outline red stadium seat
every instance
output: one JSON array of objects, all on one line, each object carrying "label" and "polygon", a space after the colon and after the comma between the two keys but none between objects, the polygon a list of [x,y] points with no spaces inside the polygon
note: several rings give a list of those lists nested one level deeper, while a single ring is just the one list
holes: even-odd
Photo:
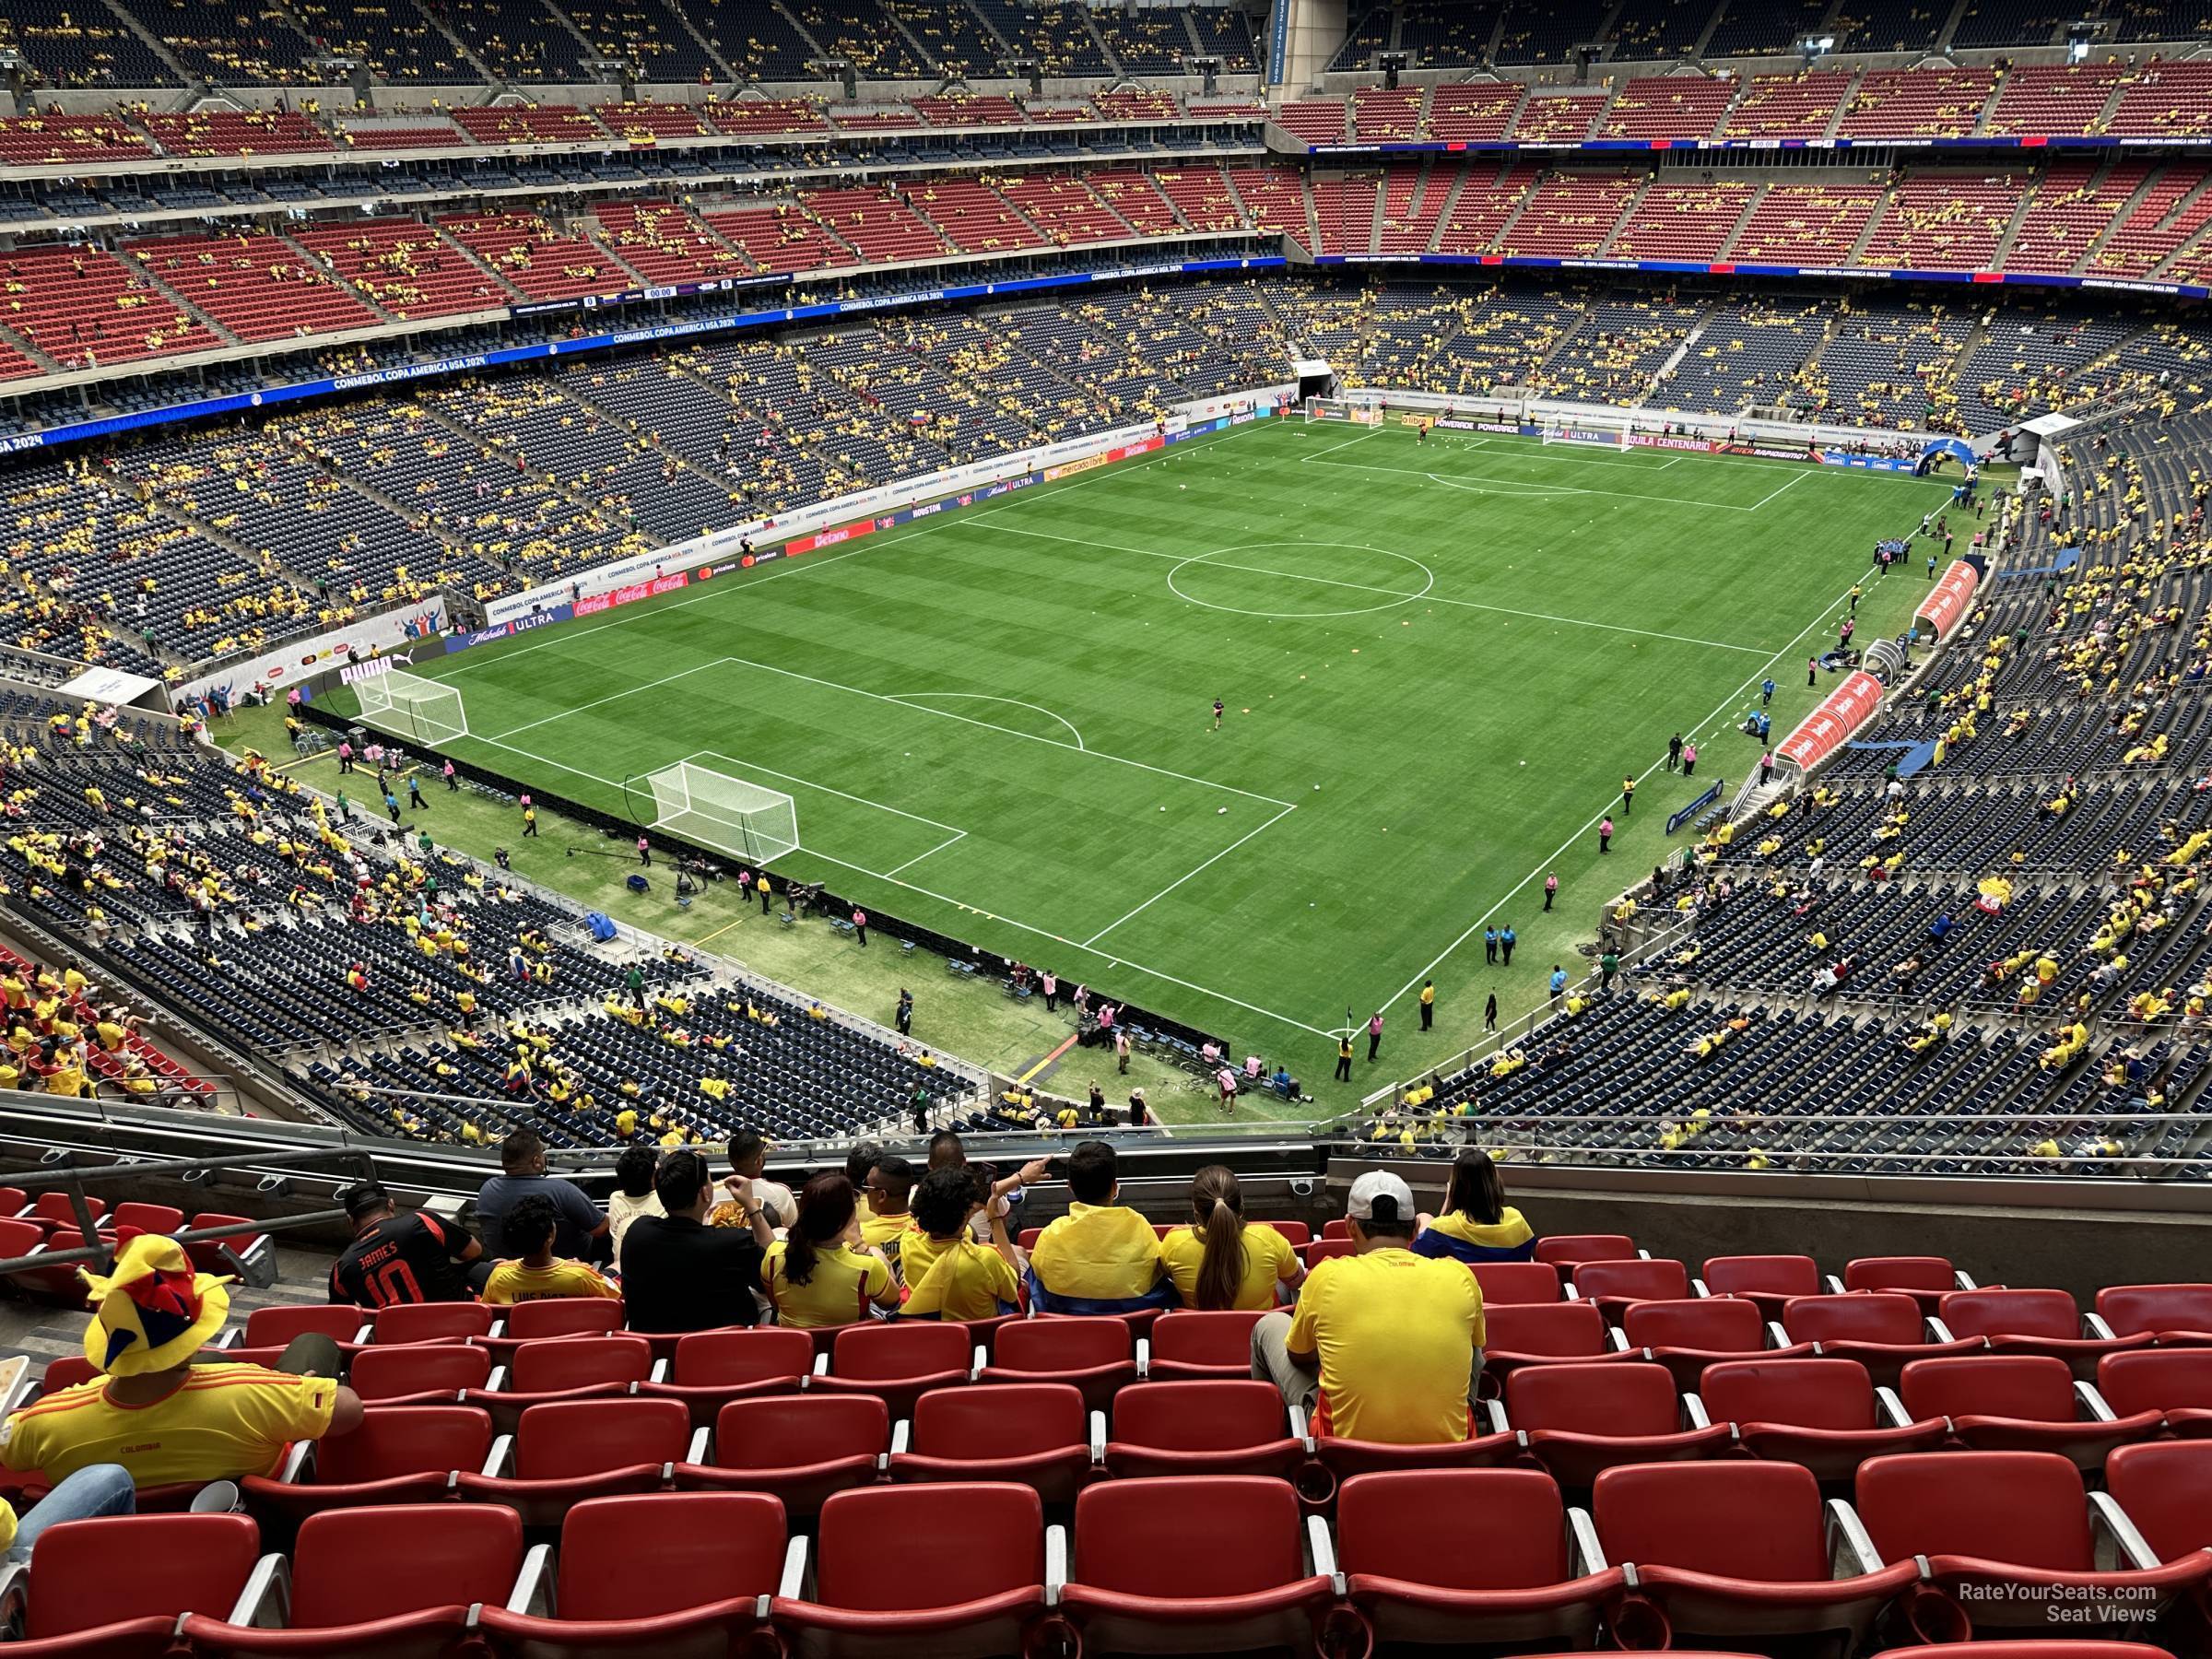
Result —
[{"label": "red stadium seat", "polygon": [[1725,1424],[1686,1429],[1672,1375],[1663,1365],[1637,1363],[1522,1368],[1507,1376],[1504,1394],[1508,1420],[1532,1455],[1567,1488],[1587,1488],[1599,1472],[1618,1465],[1692,1459],[1719,1453],[1731,1438]]},{"label": "red stadium seat", "polygon": [[778,1497],[793,1515],[812,1515],[835,1493],[874,1483],[882,1473],[890,1444],[890,1416],[884,1401],[874,1394],[815,1395],[810,1394],[739,1400],[721,1408],[713,1433],[712,1463],[687,1461],[675,1470],[677,1486],[686,1490],[734,1490],[765,1492]]},{"label": "red stadium seat", "polygon": [[1820,1294],[1824,1288],[1813,1257],[1803,1255],[1741,1255],[1707,1258],[1700,1280],[1707,1295],[1745,1297],[1757,1303],[1764,1319],[1778,1320],[1786,1301],[1792,1297]]},{"label": "red stadium seat", "polygon": [[[2168,1565],[2131,1554],[2108,1515],[2114,1506],[2104,1493],[2086,1499],[2079,1471],[2064,1457],[2040,1452],[1959,1452],[1879,1457],[1862,1465],[1856,1477],[1856,1507],[1876,1548],[1887,1563],[1925,1559],[1922,1578],[1949,1600],[1914,1611],[1914,1629],[1924,1636],[1964,1641],[1971,1632],[2049,1629],[2053,1612],[2091,1600],[2148,1620],[2212,1575],[2212,1554],[2197,1553]],[[2112,1626],[2106,1633],[2124,1636],[2126,1626]]]},{"label": "red stadium seat", "polygon": [[1608,1318],[1618,1322],[1628,1302],[1641,1300],[1680,1300],[1690,1296],[1689,1277],[1683,1262],[1666,1259],[1632,1258],[1600,1260],[1578,1264],[1573,1270],[1573,1285],[1579,1296],[1595,1303]]},{"label": "red stadium seat", "polygon": [[[1728,1297],[1629,1303],[1622,1311],[1621,1330],[1630,1347],[1648,1349],[1652,1359],[1669,1367],[1679,1391],[1695,1391],[1708,1364],[1733,1357],[1767,1352],[1767,1325],[1754,1301]],[[1771,1359],[1810,1357],[1811,1344],[1800,1344],[1771,1352]]]},{"label": "red stadium seat", "polygon": [[625,1320],[624,1304],[617,1299],[585,1297],[578,1298],[551,1298],[515,1304],[507,1312],[502,1327],[496,1333],[474,1338],[490,1349],[502,1364],[511,1362],[515,1348],[525,1342],[582,1335],[604,1335],[620,1332]]},{"label": "red stadium seat", "polygon": [[1700,1386],[1700,1403],[1710,1420],[1732,1425],[1738,1444],[1759,1460],[1799,1464],[1825,1482],[1849,1481],[1866,1457],[1936,1449],[1947,1438],[1947,1425],[1939,1418],[1897,1425],[1885,1422],[1865,1369],[1855,1360],[1815,1358],[1777,1361],[1762,1359],[1718,1363],[1707,1367]]},{"label": "red stadium seat", "polygon": [[[139,1515],[57,1524],[43,1532],[34,1547],[24,1603],[6,1611],[22,1614],[21,1638],[6,1644],[8,1653],[26,1659],[159,1659],[171,1650],[179,1618],[187,1613],[229,1619],[253,1573],[260,1551],[259,1531],[252,1518],[235,1514]],[[9,1602],[23,1584],[9,1583]]]},{"label": "red stadium seat", "polygon": [[371,1342],[390,1345],[464,1341],[490,1335],[498,1322],[498,1310],[477,1301],[395,1304],[371,1312]]},{"label": "red stadium seat", "polygon": [[235,1226],[237,1231],[189,1242],[183,1246],[196,1271],[222,1276],[235,1275],[240,1267],[224,1255],[227,1249],[242,1263],[273,1255],[275,1245],[256,1222],[246,1217],[213,1212],[200,1212],[188,1218],[187,1230]]},{"label": "red stadium seat", "polygon": [[[1247,1651],[1308,1653],[1314,1646],[1316,1626],[1332,1603],[1333,1548],[1324,1524],[1316,1518],[1301,1537],[1300,1505],[1289,1483],[1258,1477],[1230,1476],[1112,1481],[1090,1486],[1077,1498],[1070,1581],[1058,1593],[1058,1614],[1077,1628],[1087,1652],[1120,1653]],[[1205,1548],[1160,1548],[1159,1521],[1170,1514],[1206,1517]]]},{"label": "red stadium seat", "polygon": [[2161,1427],[2161,1413],[2151,1409],[2115,1421],[2094,1389],[2075,1381],[2065,1361],[2053,1357],[1992,1354],[1916,1361],[1904,1369],[1900,1393],[1908,1412],[1915,1418],[1948,1418],[1957,1441],[1970,1449],[1994,1451],[2046,1451],[2066,1456],[2087,1473],[2101,1470],[2106,1454],[2116,1447],[2157,1434]]},{"label": "red stadium seat", "polygon": [[1251,1334],[1264,1313],[1260,1311],[1177,1311],[1166,1313],[1152,1326],[1146,1375],[1156,1380],[1238,1380],[1251,1376]]},{"label": "red stadium seat", "polygon": [[2212,1346],[2212,1284],[2196,1283],[2108,1287],[2098,1291],[2094,1312],[2112,1335],[2124,1336],[2148,1332],[2157,1336],[2159,1346]]},{"label": "red stadium seat", "polygon": [[[430,1504],[320,1512],[302,1522],[291,1559],[288,1611],[279,1628],[253,1628],[193,1614],[183,1621],[182,1636],[194,1654],[283,1659],[347,1659],[372,1653],[379,1659],[440,1659],[459,1648],[477,1605],[499,1606],[511,1595],[523,1561],[523,1525],[511,1510],[457,1504]],[[249,1595],[265,1588],[259,1623],[272,1618],[280,1604],[275,1578],[258,1570]]]},{"label": "red stadium seat", "polygon": [[59,1357],[48,1362],[42,1374],[41,1395],[47,1395],[92,1380],[103,1374],[79,1353]]},{"label": "red stadium seat", "polygon": [[2212,1548],[2212,1444],[2201,1441],[2156,1441],[2115,1450],[2105,1465],[2108,1494],[2144,1540],[2151,1555],[2162,1562],[2172,1562]]},{"label": "red stadium seat", "polygon": [[935,1391],[919,1398],[912,1420],[895,1432],[888,1470],[893,1480],[912,1482],[1004,1481],[1033,1487],[1047,1505],[1065,1509],[1092,1471],[1102,1448],[1102,1424],[1094,1429],[1078,1389],[1061,1383],[1009,1384],[990,1390],[959,1389]]},{"label": "red stadium seat", "polygon": [[1944,1297],[1939,1305],[1939,1324],[1957,1338],[1983,1337],[1995,1354],[2048,1355],[2065,1359],[2085,1380],[2093,1376],[2098,1360],[2107,1354],[2151,1345],[2156,1338],[2148,1332],[2112,1338],[2087,1335],[2075,1298],[2061,1288],[1991,1288],[1955,1292]]},{"label": "red stadium seat", "polygon": [[1592,1261],[1631,1259],[1639,1254],[1632,1240],[1627,1235],[1605,1234],[1554,1235],[1539,1239],[1534,1260],[1567,1267]]},{"label": "red stadium seat", "polygon": [[1472,1648],[1550,1641],[1579,1648],[1594,1646],[1601,1611],[1620,1594],[1624,1575],[1602,1563],[1586,1517],[1565,1511],[1556,1483],[1539,1470],[1478,1469],[1359,1474],[1347,1480],[1335,1498],[1339,1562],[1349,1603],[1369,1621],[1376,1643]]},{"label": "red stadium seat", "polygon": [[2097,1640],[2025,1640],[1963,1643],[1941,1643],[1892,1650],[1892,1653],[1912,1655],[1913,1659],[2174,1659],[2169,1649],[2130,1641],[2108,1641]]},{"label": "red stadium seat", "polygon": [[1485,1306],[1557,1303],[1563,1296],[1561,1275],[1558,1266],[1544,1262],[1483,1262],[1469,1265],[1479,1285]]},{"label": "red stadium seat", "polygon": [[350,1350],[361,1338],[367,1317],[363,1311],[349,1304],[306,1304],[265,1307],[255,1310],[247,1317],[242,1345],[247,1347],[271,1347],[280,1349],[302,1335],[324,1335],[337,1342],[343,1349]]},{"label": "red stadium seat", "polygon": [[[1610,1468],[1598,1476],[1594,1491],[1594,1520],[1605,1555],[1634,1568],[1637,1599],[1654,1610],[1666,1635],[1724,1640],[1826,1635],[1855,1649],[1883,1607],[1915,1582],[1911,1562],[1883,1568],[1861,1543],[1854,1525],[1825,1511],[1818,1483],[1810,1471],[1793,1465],[1735,1462]],[[1635,1645],[1652,1645],[1633,1606],[1616,1618],[1617,1635],[1633,1631]]]},{"label": "red stadium seat", "polygon": [[1606,1322],[1595,1305],[1585,1300],[1547,1304],[1508,1304],[1485,1310],[1486,1341],[1484,1349],[1486,1379],[1500,1382],[1520,1368],[1571,1363],[1616,1362],[1644,1358],[1639,1350],[1610,1347]]},{"label": "red stadium seat", "polygon": [[525,1410],[513,1435],[497,1438],[482,1474],[463,1473],[458,1486],[463,1499],[513,1508],[534,1527],[556,1526],[573,1504],[589,1498],[662,1490],[688,1453],[689,1414],[680,1403],[664,1400],[620,1398],[544,1404]]},{"label": "red stadium seat", "polygon": [[2124,1418],[2143,1411],[2160,1411],[2170,1433],[2187,1439],[2212,1437],[2212,1349],[2157,1349],[2109,1355],[2099,1362],[2097,1390],[2114,1412]]},{"label": "red stadium seat", "polygon": [[240,1483],[248,1506],[256,1513],[297,1523],[310,1515],[332,1509],[429,1502],[451,1498],[458,1488],[458,1473],[480,1469],[491,1449],[491,1422],[486,1413],[463,1406],[371,1409],[354,1433],[294,1446],[280,1477],[248,1477]]},{"label": "red stadium seat", "polygon": [[471,1396],[471,1403],[489,1411],[499,1432],[512,1433],[526,1408],[551,1402],[619,1397],[633,1394],[653,1371],[651,1346],[641,1335],[607,1335],[523,1343],[515,1349],[498,1391],[483,1390]]},{"label": "red stadium seat", "polygon": [[347,1371],[347,1382],[367,1405],[403,1406],[462,1403],[463,1393],[486,1389],[494,1368],[488,1349],[464,1343],[426,1343],[408,1347],[370,1345],[358,1351]]},{"label": "red stadium seat", "polygon": [[1358,1244],[1347,1236],[1326,1236],[1314,1241],[1306,1248],[1305,1257],[1309,1269],[1326,1260],[1355,1255],[1358,1252]]},{"label": "red stadium seat", "polygon": [[[50,1189],[40,1193],[22,1213],[23,1218],[46,1223],[53,1229],[76,1230],[79,1226],[75,1202],[70,1194],[59,1190]],[[95,1225],[100,1225],[108,1208],[106,1201],[96,1196],[87,1195],[84,1203]]]},{"label": "red stadium seat", "polygon": [[814,1344],[807,1331],[771,1326],[722,1329],[684,1335],[676,1344],[669,1380],[641,1383],[638,1393],[644,1396],[682,1400],[690,1410],[695,1427],[712,1427],[721,1407],[735,1400],[800,1392],[814,1360]]},{"label": "red stadium seat", "polygon": [[183,1211],[176,1206],[135,1201],[118,1203],[101,1222],[102,1229],[118,1231],[130,1228],[143,1233],[170,1234],[182,1230],[184,1225]]},{"label": "red stadium seat", "polygon": [[803,1599],[785,1591],[772,1602],[771,1622],[800,1652],[825,1659],[845,1654],[933,1653],[1011,1653],[1024,1651],[1025,1636],[1046,1612],[1045,1543],[1041,1500],[1033,1489],[1010,1484],[971,1483],[926,1487],[882,1487],[838,1493],[824,1504],[811,1563],[811,1585]]},{"label": "red stadium seat", "polygon": [[1349,1223],[1341,1218],[1325,1221],[1320,1238],[1320,1241],[1348,1241],[1350,1237]]},{"label": "red stadium seat", "polygon": [[1888,1256],[1858,1258],[1847,1263],[1839,1288],[1848,1291],[1892,1291],[1912,1296],[1925,1313],[1936,1314],[1941,1297],[1956,1290],[1975,1288],[1971,1279],[1955,1268],[1947,1258],[1936,1256]]},{"label": "red stadium seat", "polygon": [[1422,1470],[1449,1472],[1488,1468],[1517,1461],[1523,1453],[1519,1435],[1505,1427],[1502,1407],[1493,1399],[1477,1410],[1470,1409],[1467,1438],[1457,1441],[1402,1444],[1359,1441],[1318,1432],[1312,1439],[1312,1457],[1295,1477],[1302,1498],[1314,1509],[1325,1508],[1334,1500],[1342,1483],[1363,1475]]},{"label": "red stadium seat", "polygon": [[1937,1342],[1931,1334],[1921,1302],[1903,1293],[1851,1293],[1792,1299],[1785,1304],[1782,1324],[1791,1343],[1812,1341],[1819,1357],[1852,1359],[1864,1365],[1876,1386],[1894,1387],[1904,1365],[1917,1359],[1984,1351],[1986,1345],[1977,1336]]},{"label": "red stadium seat", "polygon": [[596,1499],[571,1508],[562,1525],[557,1568],[549,1570],[541,1552],[533,1550],[514,1598],[523,1606],[485,1607],[480,1623],[498,1652],[513,1659],[715,1659],[742,1651],[747,1638],[760,1626],[762,1605],[777,1589],[786,1544],[785,1516],[776,1499],[753,1493],[692,1493]]},{"label": "red stadium seat", "polygon": [[1256,1224],[1268,1227],[1281,1235],[1294,1249],[1302,1251],[1312,1241],[1312,1236],[1309,1226],[1306,1222],[1285,1220],[1281,1221],[1264,1221]]},{"label": "red stadium seat", "polygon": [[1253,1475],[1288,1477],[1306,1459],[1303,1424],[1287,1414],[1282,1396],[1271,1382],[1244,1380],[1145,1382],[1122,1391],[1115,1398],[1112,1418],[1112,1435],[1104,1447],[1105,1468],[1116,1477],[1181,1475]]},{"label": "red stadium seat", "polygon": [[828,1372],[812,1376],[809,1390],[825,1394],[865,1394],[883,1399],[894,1418],[909,1417],[918,1395],[931,1389],[965,1384],[971,1380],[972,1348],[964,1326],[920,1321],[896,1324],[875,1323],[843,1327],[836,1335]]},{"label": "red stadium seat", "polygon": [[991,1362],[981,1371],[978,1380],[985,1383],[1061,1382],[1081,1389],[1088,1410],[1108,1410],[1117,1391],[1137,1380],[1133,1328],[1119,1318],[1066,1316],[1019,1322],[1001,1330]]}]

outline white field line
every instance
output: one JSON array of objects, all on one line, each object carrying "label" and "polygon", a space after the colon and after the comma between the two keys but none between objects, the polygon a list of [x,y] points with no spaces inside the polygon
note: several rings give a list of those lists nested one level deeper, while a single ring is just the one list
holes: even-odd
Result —
[{"label": "white field line", "polygon": [[1088,948],[1108,934],[1130,920],[1175,889],[1265,830],[1296,808],[1294,805],[1287,805],[1279,812],[1217,853],[1084,941],[1083,946]]},{"label": "white field line", "polygon": [[958,827],[866,797],[825,785],[809,779],[752,763],[719,751],[697,751],[676,763],[716,761],[735,770],[730,775],[742,779],[753,774],[796,782],[812,789],[950,832],[956,840],[967,832]]},{"label": "white field line", "polygon": [[486,741],[498,741],[630,697],[720,666],[724,658],[716,660],[651,681],[641,683],[583,703],[573,705],[559,712],[510,729]]},{"label": "white field line", "polygon": [[1783,494],[1808,477],[1810,473],[1801,473],[1798,477],[1786,481],[1775,489],[1764,496],[1748,510],[1755,512]]}]

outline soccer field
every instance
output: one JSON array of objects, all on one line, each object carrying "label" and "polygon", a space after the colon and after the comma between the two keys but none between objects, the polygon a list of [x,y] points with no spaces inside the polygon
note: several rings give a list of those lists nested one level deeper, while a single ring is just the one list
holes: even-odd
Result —
[{"label": "soccer field", "polygon": [[[1732,726],[1769,671],[1801,710],[1807,653],[1832,644],[1854,581],[1870,589],[1862,614],[1894,624],[1924,592],[1924,559],[1877,583],[1869,550],[1947,500],[1947,485],[1856,470],[1487,437],[1265,421],[611,614],[479,648],[422,670],[462,691],[470,735],[444,747],[617,814],[651,810],[643,776],[684,759],[791,794],[803,847],[774,868],[1231,1037],[1233,1043],[1325,1077],[1331,1030],[1383,1007],[1405,1033],[1425,976],[1461,1029],[1500,977],[1482,961],[1484,921],[1514,922],[1524,942],[1507,979],[1539,981],[1609,895],[1650,868],[1661,818],[1722,775],[1733,788],[1759,750]],[[1625,842],[1601,860],[1594,830],[1629,773],[1646,777]],[[1676,729],[1703,750],[1694,782],[1657,770]],[[1559,914],[1539,917],[1544,876],[1560,877]]]}]

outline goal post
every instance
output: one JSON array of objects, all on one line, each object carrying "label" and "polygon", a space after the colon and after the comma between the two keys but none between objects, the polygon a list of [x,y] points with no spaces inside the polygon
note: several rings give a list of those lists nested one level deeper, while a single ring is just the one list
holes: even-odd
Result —
[{"label": "goal post", "polygon": [[800,849],[794,803],[789,794],[686,759],[647,774],[641,779],[653,794],[653,812],[650,826],[732,856],[761,865]]},{"label": "goal post", "polygon": [[462,693],[455,688],[397,669],[356,682],[355,688],[363,721],[385,731],[431,746],[469,735]]},{"label": "goal post", "polygon": [[1369,402],[1358,402],[1334,397],[1313,396],[1306,399],[1303,407],[1308,425],[1322,421],[1345,422],[1371,426],[1380,426],[1384,418],[1382,405]]}]

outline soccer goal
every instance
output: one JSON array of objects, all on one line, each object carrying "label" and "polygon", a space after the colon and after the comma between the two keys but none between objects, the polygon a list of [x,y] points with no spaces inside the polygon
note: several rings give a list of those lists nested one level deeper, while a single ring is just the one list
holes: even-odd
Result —
[{"label": "soccer goal", "polygon": [[655,810],[652,825],[706,847],[760,864],[800,849],[794,800],[789,794],[686,760],[646,775],[644,781],[651,788]]},{"label": "soccer goal", "polygon": [[382,729],[430,746],[469,735],[462,694],[453,687],[395,669],[388,673],[358,681],[355,685],[362,720]]},{"label": "soccer goal", "polygon": [[1347,422],[1370,426],[1380,426],[1384,418],[1381,405],[1328,397],[1315,396],[1307,398],[1303,406],[1306,421],[1309,425],[1321,421]]},{"label": "soccer goal", "polygon": [[1545,425],[1540,441],[1545,445],[1561,444],[1603,447],[1625,450],[1630,447],[1630,423],[1624,418],[1582,417],[1576,425]]}]

